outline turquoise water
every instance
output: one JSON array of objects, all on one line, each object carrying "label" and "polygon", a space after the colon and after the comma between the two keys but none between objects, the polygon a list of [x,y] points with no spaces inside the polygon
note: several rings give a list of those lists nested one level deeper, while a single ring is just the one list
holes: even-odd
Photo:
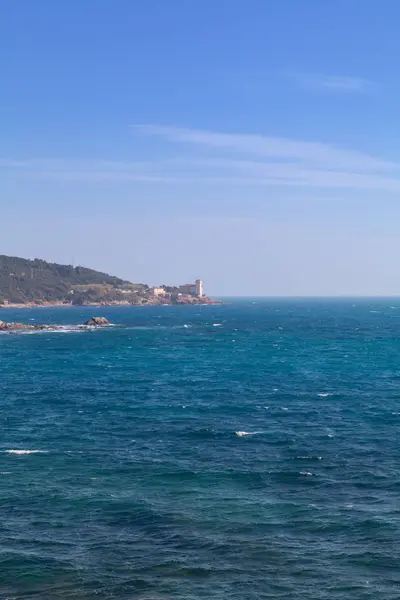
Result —
[{"label": "turquoise water", "polygon": [[[0,599],[138,599],[142,600],[195,599],[399,599],[400,589],[400,299],[383,300],[297,301],[236,301],[221,307],[158,307],[103,309],[99,312],[118,326],[91,332],[45,332],[17,335],[0,334]],[[2,319],[65,324],[82,323],[94,310],[71,309],[4,311]]]}]

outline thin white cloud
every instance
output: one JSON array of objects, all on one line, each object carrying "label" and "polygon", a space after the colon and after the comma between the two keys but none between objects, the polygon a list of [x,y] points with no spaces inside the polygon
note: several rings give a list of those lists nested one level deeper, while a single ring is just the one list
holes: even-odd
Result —
[{"label": "thin white cloud", "polygon": [[289,76],[298,84],[303,87],[328,91],[361,94],[367,94],[377,90],[378,88],[378,84],[371,80],[359,77],[347,76],[328,75],[313,73],[294,73]]},{"label": "thin white cloud", "polygon": [[[169,142],[210,150],[207,157],[194,157],[186,162],[203,168],[209,178],[212,174],[232,183],[278,186],[286,185],[305,187],[354,189],[358,190],[377,189],[389,191],[400,191],[400,164],[366,154],[361,152],[338,148],[324,143],[289,139],[250,134],[233,134],[155,125],[140,125],[135,129],[145,135],[163,138]],[[215,149],[225,151],[225,156],[214,158]]]},{"label": "thin white cloud", "polygon": [[364,171],[400,169],[400,164],[377,158],[355,151],[340,149],[330,145],[317,142],[301,141],[288,138],[281,138],[252,134],[235,134],[157,125],[139,125],[133,127],[138,131],[146,135],[160,137],[172,142],[182,143],[212,148],[226,149],[244,155],[260,156],[276,160],[282,159],[306,163],[318,167],[323,167],[329,169],[360,170]]},{"label": "thin white cloud", "polygon": [[198,159],[187,162],[194,165],[202,166],[215,172],[224,172],[228,181],[227,173],[231,173],[231,181],[248,181],[252,179],[254,183],[263,184],[293,185],[315,187],[365,189],[384,189],[388,191],[400,191],[400,174],[399,178],[373,173],[372,174],[323,169],[316,169],[297,164],[276,162],[270,163],[257,161],[222,159]]},{"label": "thin white cloud", "polygon": [[72,181],[103,182],[122,182],[126,181],[139,182],[182,183],[182,178],[159,172],[160,168],[156,163],[146,162],[115,161],[109,160],[76,160],[53,158],[33,158],[18,161],[5,159],[0,159],[0,175],[23,176],[37,178],[46,178],[55,180]]},{"label": "thin white cloud", "polygon": [[[168,144],[162,157],[156,161],[77,160],[42,158],[19,160],[0,158],[0,174],[15,177],[45,178],[60,181],[104,183],[111,185],[124,182],[156,184],[175,184],[215,186],[254,186],[275,188],[291,186],[300,190],[379,190],[390,192],[400,192],[400,164],[352,150],[342,149],[322,143],[271,137],[251,134],[234,134],[152,125],[135,127],[142,134],[164,139]],[[179,151],[178,157],[171,156],[171,149],[176,145]],[[157,155],[163,147],[157,144]]]},{"label": "thin white cloud", "polygon": [[1,159],[0,157],[0,169],[5,169],[22,168],[26,167],[26,161],[19,161],[8,159]]},{"label": "thin white cloud", "polygon": [[182,183],[189,182],[192,180],[179,177],[173,177],[153,175],[143,175],[126,172],[113,172],[101,171],[97,172],[79,171],[46,171],[42,172],[37,172],[28,174],[32,177],[68,181],[77,181],[97,183],[106,182],[112,183],[125,182],[161,183]]}]

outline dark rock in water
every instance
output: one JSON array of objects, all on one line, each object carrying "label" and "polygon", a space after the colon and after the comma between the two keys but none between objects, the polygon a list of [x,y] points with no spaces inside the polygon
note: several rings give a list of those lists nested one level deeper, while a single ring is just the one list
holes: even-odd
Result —
[{"label": "dark rock in water", "polygon": [[13,323],[9,323],[2,321],[0,321],[0,331],[18,330],[27,329],[31,329],[34,327],[32,326],[26,325],[21,323],[17,323],[11,322]]},{"label": "dark rock in water", "polygon": [[29,330],[54,330],[59,328],[55,325],[37,325],[27,324],[16,322],[8,322],[0,321],[0,331],[6,331]]},{"label": "dark rock in water", "polygon": [[[14,322],[5,322],[0,320],[0,332],[10,332],[24,330],[42,331],[45,330],[58,330],[63,329],[63,326],[57,325],[26,324],[22,323]],[[76,326],[77,329],[85,329],[89,327],[99,327],[106,326],[110,325],[109,321],[104,317],[92,317],[92,318],[85,323],[86,324]]]},{"label": "dark rock in water", "polygon": [[88,326],[105,326],[110,325],[109,321],[104,317],[93,317],[83,324],[85,325]]}]

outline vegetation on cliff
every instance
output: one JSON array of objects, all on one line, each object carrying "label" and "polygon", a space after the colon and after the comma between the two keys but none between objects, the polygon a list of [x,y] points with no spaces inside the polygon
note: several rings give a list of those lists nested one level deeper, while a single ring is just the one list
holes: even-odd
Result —
[{"label": "vegetation on cliff", "polygon": [[83,267],[50,263],[40,259],[31,260],[0,255],[0,301],[7,301],[11,303],[46,302],[71,302],[74,293],[84,293],[87,286],[98,286],[97,293],[93,287],[94,295],[101,296],[103,287],[111,291],[116,290],[128,283],[121,279],[107,274]]},{"label": "vegetation on cliff", "polygon": [[146,284],[135,284],[107,274],[83,267],[50,263],[39,259],[31,260],[0,255],[0,305],[29,305],[66,304],[70,305],[117,304],[143,305],[217,303],[203,296],[199,297],[180,293],[179,287],[162,285],[164,292],[156,295]]}]

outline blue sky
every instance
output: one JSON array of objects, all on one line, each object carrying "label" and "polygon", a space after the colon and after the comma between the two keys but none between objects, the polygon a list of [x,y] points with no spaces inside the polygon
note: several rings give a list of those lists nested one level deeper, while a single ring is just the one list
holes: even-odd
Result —
[{"label": "blue sky", "polygon": [[207,292],[217,295],[362,295],[399,293],[400,150],[398,116],[400,89],[398,73],[400,4],[397,0],[278,0],[117,0],[71,0],[62,3],[51,0],[5,0],[1,5],[0,36],[2,91],[0,95],[0,196],[2,227],[0,253],[92,266],[135,281],[176,284],[202,276]]}]

